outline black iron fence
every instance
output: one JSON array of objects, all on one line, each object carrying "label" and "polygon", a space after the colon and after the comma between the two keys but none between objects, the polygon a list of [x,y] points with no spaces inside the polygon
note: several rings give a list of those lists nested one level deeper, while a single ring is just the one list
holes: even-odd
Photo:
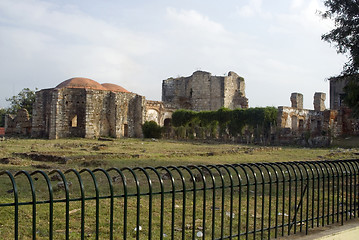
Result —
[{"label": "black iron fence", "polygon": [[0,239],[7,239],[232,239],[267,239],[294,234],[298,232],[308,232],[308,229],[338,222],[342,223],[347,220],[359,216],[358,200],[359,160],[340,160],[336,161],[314,161],[216,165],[123,168],[70,170],[65,171],[55,170],[46,173],[40,170],[32,172],[22,171],[15,172],[5,171],[0,172],[1,189],[0,204]]}]

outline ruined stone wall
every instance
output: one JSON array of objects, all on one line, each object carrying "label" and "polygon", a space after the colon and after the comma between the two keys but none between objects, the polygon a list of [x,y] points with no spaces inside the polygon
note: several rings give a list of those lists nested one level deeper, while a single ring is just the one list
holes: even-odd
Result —
[{"label": "ruined stone wall", "polygon": [[111,136],[116,138],[125,137],[142,137],[142,125],[144,121],[145,115],[145,108],[144,97],[133,93],[115,93],[111,92],[110,108],[111,108],[110,120],[111,126]]},{"label": "ruined stone wall", "polygon": [[303,95],[299,93],[292,93],[291,97],[292,107],[278,107],[278,114],[277,125],[279,129],[278,139],[280,143],[291,144],[296,144],[314,146],[325,146],[329,145],[332,138],[342,134],[342,128],[340,122],[340,113],[335,110],[326,110],[324,105],[325,95],[324,93],[315,93],[314,98],[314,110],[303,109]]},{"label": "ruined stone wall", "polygon": [[30,119],[28,111],[25,109],[19,109],[16,115],[13,115],[9,114],[5,115],[5,134],[8,135],[19,135],[30,136],[31,132],[31,119]]},{"label": "ruined stone wall", "polygon": [[46,89],[36,92],[36,96],[34,105],[33,106],[32,123],[32,127],[31,136],[35,138],[49,138],[50,128],[51,117],[53,116],[54,117],[51,112],[53,109],[51,106],[53,101],[54,93],[53,89]]},{"label": "ruined stone wall", "polygon": [[111,110],[113,111],[110,107],[110,91],[105,91],[88,89],[84,89],[86,92],[85,125],[85,138],[96,138],[102,136],[110,136],[110,129],[111,127],[109,119]]},{"label": "ruined stone wall", "polygon": [[218,77],[212,76],[209,72],[198,71],[192,74],[192,82],[190,99],[192,107],[192,110],[199,111],[212,110],[216,110],[220,108],[224,104],[223,100],[224,96],[223,94],[224,86],[224,77]]},{"label": "ruined stone wall", "polygon": [[342,77],[343,78],[336,78],[330,79],[330,109],[335,110],[339,110],[342,105],[343,107],[343,99],[345,95],[344,90],[344,88],[347,83],[347,79]]},{"label": "ruined stone wall", "polygon": [[228,76],[224,78],[224,102],[223,106],[230,109],[243,108],[248,108],[248,100],[245,95],[245,83],[244,79],[235,73],[233,72],[229,72]]},{"label": "ruined stone wall", "polygon": [[143,124],[146,109],[143,97],[133,93],[116,92],[79,88],[63,88],[61,89],[54,89],[44,90],[37,92],[36,99],[34,106],[34,114],[33,125],[35,126],[32,132],[32,137],[43,137],[53,139],[71,137],[77,137],[96,138],[101,136],[120,137],[140,137],[142,133],[141,125]]},{"label": "ruined stone wall", "polygon": [[317,111],[323,111],[327,108],[325,106],[326,94],[321,92],[316,92],[314,96],[314,103],[313,101],[314,106],[314,110]]},{"label": "ruined stone wall", "polygon": [[155,121],[158,125],[163,126],[165,125],[165,121],[172,118],[172,113],[176,110],[166,107],[164,103],[160,101],[154,101],[146,100],[146,114],[145,121]]},{"label": "ruined stone wall", "polygon": [[54,135],[50,133],[50,138],[82,137],[85,137],[86,133],[87,115],[87,98],[86,89],[66,88],[61,89],[54,89],[54,95],[57,96],[57,99],[53,99],[53,116],[56,116],[56,120],[54,122]]},{"label": "ruined stone wall", "polygon": [[191,96],[192,77],[182,77],[180,78],[170,78],[166,80],[163,81],[162,86],[162,101],[171,106],[177,109],[192,109]]},{"label": "ruined stone wall", "polygon": [[248,108],[248,100],[245,96],[244,87],[245,89],[244,79],[233,72],[230,72],[227,77],[217,76],[212,76],[210,73],[202,71],[195,71],[191,77],[171,78],[163,81],[162,88],[162,101],[166,104],[170,105],[172,108],[181,109],[189,109],[197,111],[212,110],[217,110],[222,107],[227,107],[231,109],[240,108]]}]

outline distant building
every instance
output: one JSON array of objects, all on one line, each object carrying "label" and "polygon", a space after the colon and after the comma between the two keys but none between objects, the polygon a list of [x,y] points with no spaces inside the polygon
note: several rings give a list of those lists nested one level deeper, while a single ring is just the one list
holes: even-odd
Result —
[{"label": "distant building", "polygon": [[100,84],[93,80],[85,78],[72,78],[61,83],[54,88],[41,90],[36,93],[36,100],[33,108],[32,127],[31,137],[43,137],[53,139],[71,137],[78,137],[93,138],[102,136],[121,137],[140,137],[142,133],[141,126],[145,119],[146,109],[146,101],[144,97],[128,91],[120,86],[113,84]]},{"label": "distant building", "polygon": [[[36,93],[36,100],[34,105],[32,119],[26,110],[21,110],[15,115],[7,115],[5,119],[5,134],[18,134],[51,139],[73,137],[95,138],[105,136],[117,138],[126,137],[142,137],[142,124],[146,121],[153,121],[162,126],[170,125],[173,112],[178,109],[187,109],[197,111],[215,111],[222,107],[231,109],[248,108],[248,100],[245,94],[245,80],[234,72],[229,72],[227,76],[212,76],[209,72],[197,71],[188,77],[170,78],[162,81],[162,101],[151,101],[140,95],[130,92],[118,85],[107,83],[101,84],[93,80],[85,78],[71,78],[59,84],[54,88],[41,90]],[[343,103],[344,93],[343,89],[349,79],[345,78],[331,78],[330,83],[330,109],[326,109],[324,104],[326,97],[325,93],[314,93],[314,110],[303,109],[303,95],[299,93],[291,93],[291,107],[279,106],[278,111],[277,129],[279,129],[277,138],[280,142],[295,143],[310,139],[322,142],[329,141],[331,136],[336,136],[348,134],[359,134],[359,120],[351,118],[350,111]]]},{"label": "distant building", "polygon": [[162,82],[162,100],[166,105],[176,109],[187,109],[196,111],[217,110],[222,107],[225,107],[230,109],[243,108],[248,108],[248,100],[245,95],[245,83],[244,79],[233,72],[229,72],[227,76],[212,76],[211,73],[202,71],[197,71],[188,77],[170,78]]}]

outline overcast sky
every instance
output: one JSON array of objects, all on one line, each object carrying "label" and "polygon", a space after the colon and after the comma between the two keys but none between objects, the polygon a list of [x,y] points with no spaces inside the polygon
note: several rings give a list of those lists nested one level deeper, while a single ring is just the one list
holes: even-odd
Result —
[{"label": "overcast sky", "polygon": [[321,0],[145,0],[0,0],[0,107],[8,106],[5,98],[15,95],[24,88],[38,89],[51,88],[72,77],[86,77],[102,83],[108,82],[120,85],[130,91],[143,95],[150,100],[161,100],[161,92],[162,80],[172,77],[188,76],[197,70],[209,71],[214,75],[222,76],[232,70],[246,79],[246,95],[249,99],[249,107],[266,106],[290,106],[290,93],[295,92],[304,93],[304,107],[313,109],[313,96],[315,92],[326,92],[328,108],[329,88],[326,78],[340,73],[346,58],[341,55],[337,55],[335,49],[328,43],[321,40],[321,35],[327,32],[333,27],[333,23],[320,17],[317,12],[325,9]]}]

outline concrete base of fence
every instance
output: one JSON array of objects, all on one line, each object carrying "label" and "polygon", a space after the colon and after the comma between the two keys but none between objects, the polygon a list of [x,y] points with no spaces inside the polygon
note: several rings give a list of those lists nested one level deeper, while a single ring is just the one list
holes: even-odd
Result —
[{"label": "concrete base of fence", "polygon": [[336,224],[328,225],[328,226],[311,229],[308,233],[308,235],[301,233],[294,235],[284,237],[278,239],[289,239],[312,240],[344,240],[359,239],[359,218],[347,221],[344,222],[344,225]]}]

